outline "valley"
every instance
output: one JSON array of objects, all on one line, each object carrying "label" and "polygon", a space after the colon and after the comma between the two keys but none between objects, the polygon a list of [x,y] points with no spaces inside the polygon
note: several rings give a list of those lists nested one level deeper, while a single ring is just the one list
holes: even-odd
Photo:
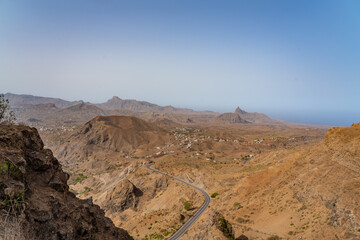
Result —
[{"label": "valley", "polygon": [[52,1],[0,0],[0,186],[0,240],[360,240],[360,33],[360,1],[327,1],[319,0],[287,1],[272,0],[182,1],[120,0]]},{"label": "valley", "polygon": [[[89,117],[88,121],[64,122],[55,125],[52,120],[33,123],[47,146],[52,150],[70,176],[68,183],[72,192],[82,199],[91,199],[105,211],[105,215],[111,219],[117,227],[125,229],[135,239],[165,239],[170,237],[200,209],[204,202],[204,195],[194,188],[146,168],[150,163],[156,169],[202,189],[211,196],[211,202],[204,212],[191,228],[185,232],[181,239],[234,239],[246,236],[250,239],[337,239],[357,239],[360,227],[358,202],[360,196],[358,191],[359,157],[359,124],[346,128],[331,128],[294,124],[277,121],[269,123],[243,122],[216,120],[218,116],[204,120],[198,115],[180,115],[178,122],[175,114],[170,118],[151,117],[147,114],[97,116],[83,115],[80,109],[71,116],[80,119]],[[192,122],[182,121],[186,118],[198,119]]]}]

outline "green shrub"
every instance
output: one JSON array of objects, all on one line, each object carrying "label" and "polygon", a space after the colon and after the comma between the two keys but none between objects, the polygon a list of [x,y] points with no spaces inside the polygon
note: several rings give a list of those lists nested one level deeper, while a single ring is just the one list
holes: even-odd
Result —
[{"label": "green shrub", "polygon": [[211,198],[216,198],[217,195],[218,197],[219,193],[215,192],[216,193],[211,194]]},{"label": "green shrub", "polygon": [[225,218],[221,216],[222,217],[218,217],[219,228],[228,239],[234,240],[234,235],[233,230],[231,224],[229,224],[229,223]]},{"label": "green shrub", "polygon": [[184,204],[184,209],[188,211],[191,210],[192,206],[192,202],[188,201],[185,201]]}]

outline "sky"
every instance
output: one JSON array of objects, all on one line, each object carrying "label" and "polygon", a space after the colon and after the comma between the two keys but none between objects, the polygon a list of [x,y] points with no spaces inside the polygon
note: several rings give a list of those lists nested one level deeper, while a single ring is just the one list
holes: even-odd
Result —
[{"label": "sky", "polygon": [[162,105],[223,112],[234,111],[237,106],[249,112],[262,112],[274,118],[296,122],[332,125],[349,125],[360,120],[360,0],[304,0],[300,1],[264,0],[213,1],[177,0],[31,0],[0,0],[0,92],[6,92],[62,98],[68,100],[82,100],[96,103],[105,101],[113,96],[118,96],[123,99],[143,100]]}]

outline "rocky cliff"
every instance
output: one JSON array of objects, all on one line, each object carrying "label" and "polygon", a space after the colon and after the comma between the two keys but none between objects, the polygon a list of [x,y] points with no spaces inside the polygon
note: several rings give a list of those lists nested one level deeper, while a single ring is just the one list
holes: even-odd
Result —
[{"label": "rocky cliff", "polygon": [[[0,229],[0,238],[17,239],[122,239],[133,239],[126,231],[115,227],[111,220],[104,216],[104,212],[90,200],[79,200],[73,193],[69,192],[69,188],[66,182],[68,177],[50,150],[45,149],[36,129],[23,126],[6,126],[0,125]],[[16,224],[9,224],[9,219],[13,219]]]}]

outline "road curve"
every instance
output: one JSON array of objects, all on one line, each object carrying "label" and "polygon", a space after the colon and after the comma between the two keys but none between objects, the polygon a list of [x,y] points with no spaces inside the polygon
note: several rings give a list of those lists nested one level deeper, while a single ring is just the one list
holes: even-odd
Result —
[{"label": "road curve", "polygon": [[167,239],[170,240],[175,240],[180,239],[185,232],[192,226],[205,211],[209,205],[211,201],[211,199],[209,195],[203,190],[189,183],[177,178],[152,168],[150,167],[155,164],[151,164],[147,166],[147,168],[153,171],[161,174],[174,179],[191,187],[197,190],[202,193],[205,198],[205,200],[201,207],[199,209],[183,226],[169,238]]}]

